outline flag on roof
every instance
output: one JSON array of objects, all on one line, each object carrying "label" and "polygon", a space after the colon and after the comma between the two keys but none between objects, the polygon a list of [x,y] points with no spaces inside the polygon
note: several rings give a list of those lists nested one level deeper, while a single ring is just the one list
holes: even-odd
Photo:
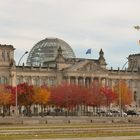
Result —
[{"label": "flag on roof", "polygon": [[91,48],[87,50],[86,53],[87,54],[91,54]]},{"label": "flag on roof", "polygon": [[134,26],[135,29],[140,30],[140,26]]}]

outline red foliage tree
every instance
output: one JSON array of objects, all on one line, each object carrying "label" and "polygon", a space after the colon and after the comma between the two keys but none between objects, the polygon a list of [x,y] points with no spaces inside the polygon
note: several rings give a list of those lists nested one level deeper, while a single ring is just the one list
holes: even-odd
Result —
[{"label": "red foliage tree", "polygon": [[9,85],[5,86],[5,88],[9,91],[7,92],[11,93],[11,100],[10,105],[11,105],[15,106],[16,102],[16,88]]},{"label": "red foliage tree", "polygon": [[95,107],[99,107],[104,104],[104,96],[105,95],[101,94],[101,89],[100,91],[101,88],[100,83],[95,81],[95,83],[94,81],[90,87],[89,86],[90,93],[90,97],[89,102],[90,100],[90,105],[94,106]]},{"label": "red foliage tree", "polygon": [[105,100],[105,105],[108,107],[110,107],[111,102],[112,103],[116,100],[117,96],[115,92],[113,91],[111,91],[113,90],[108,87],[106,85],[105,87],[101,87],[101,92],[105,97],[104,102]]},{"label": "red foliage tree", "polygon": [[73,84],[63,84],[61,85],[56,86],[58,87],[53,87],[51,90],[51,100],[52,104],[56,105],[56,106],[69,108],[69,109],[78,106],[76,105],[80,105],[84,104],[84,105],[88,104],[88,97],[89,99],[88,93],[88,89],[84,87]]},{"label": "red foliage tree", "polygon": [[70,91],[69,89],[69,85],[65,84],[61,85],[59,85],[55,87],[51,88],[51,102],[52,104],[57,106],[58,107],[68,107],[70,101],[70,97],[72,93],[70,88]]},{"label": "red foliage tree", "polygon": [[24,83],[17,85],[17,90],[18,104],[20,106],[25,105],[23,106],[32,105],[33,101],[33,97],[32,99],[34,93],[33,86],[31,85],[26,84],[28,83]]},{"label": "red foliage tree", "polygon": [[33,103],[33,97],[34,93],[33,86],[32,85],[28,85],[28,83],[22,83],[18,85],[17,86],[17,97],[18,101],[17,99],[18,103],[17,101],[19,108],[19,112],[21,112],[21,106],[25,106],[26,110],[26,114],[29,115],[31,111],[30,108]]}]

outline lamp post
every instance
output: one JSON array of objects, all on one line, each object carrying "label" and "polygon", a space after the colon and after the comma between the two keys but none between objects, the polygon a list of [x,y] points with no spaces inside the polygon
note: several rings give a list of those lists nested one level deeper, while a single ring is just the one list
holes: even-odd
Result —
[{"label": "lamp post", "polygon": [[[15,114],[17,118],[18,115],[18,100],[17,87],[17,68],[16,71],[16,99],[15,110]],[[19,66],[19,65],[21,61],[24,56],[25,55],[29,52],[27,50],[21,57],[18,62],[17,66]]]},{"label": "lamp post", "polygon": [[[140,26],[138,25],[134,26],[134,29],[137,29],[135,30],[140,31]],[[140,41],[139,39],[139,43],[140,45]],[[138,50],[139,52],[139,48],[138,46]]]},{"label": "lamp post", "polygon": [[133,27],[137,30],[140,30],[140,26],[137,25]]},{"label": "lamp post", "polygon": [[[122,99],[121,86],[121,79],[122,81],[121,72],[119,75],[119,81],[120,79],[119,84],[119,103],[120,113],[121,118],[122,116]],[[127,60],[122,67],[121,70],[122,72],[124,68],[128,62]]]},{"label": "lamp post", "polygon": [[[140,26],[139,25],[135,25],[134,28],[135,29],[138,31],[140,31]],[[136,102],[136,106],[138,109],[138,105],[137,96],[135,92]],[[140,44],[140,39],[139,41],[139,46]],[[139,47],[138,50],[139,52]],[[133,66],[134,66],[134,65],[133,64]]]},{"label": "lamp post", "polygon": [[[121,87],[121,85],[122,77],[120,72],[119,77],[119,81],[120,79],[119,84],[119,102],[120,114],[122,118],[122,95],[121,90],[122,92]],[[132,58],[130,59],[124,63],[124,64],[121,69],[122,72],[124,68],[129,61],[133,61],[135,59]],[[133,71],[133,66],[132,69]],[[127,59],[128,59],[128,58],[127,57]]]}]

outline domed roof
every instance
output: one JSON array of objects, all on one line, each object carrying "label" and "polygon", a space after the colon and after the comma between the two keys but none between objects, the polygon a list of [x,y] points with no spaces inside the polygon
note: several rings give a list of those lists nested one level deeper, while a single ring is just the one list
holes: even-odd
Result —
[{"label": "domed roof", "polygon": [[35,45],[31,50],[27,59],[27,65],[39,66],[41,63],[41,65],[45,62],[55,60],[56,57],[58,53],[58,48],[61,47],[63,51],[62,52],[62,53],[65,59],[66,58],[75,58],[75,55],[70,45],[69,45],[64,41],[60,39],[56,38],[47,38],[45,39],[40,41],[36,44]]}]

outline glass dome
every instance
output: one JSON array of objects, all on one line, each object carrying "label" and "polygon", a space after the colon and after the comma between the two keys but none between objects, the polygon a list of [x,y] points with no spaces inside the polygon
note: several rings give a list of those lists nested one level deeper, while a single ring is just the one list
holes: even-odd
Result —
[{"label": "glass dome", "polygon": [[62,53],[65,59],[66,58],[75,58],[75,55],[70,45],[69,45],[64,41],[60,39],[56,38],[47,38],[45,39],[40,41],[36,44],[35,45],[31,50],[27,59],[27,65],[31,65],[36,66],[43,65],[44,62],[55,60],[56,57],[58,53],[58,48],[61,47],[63,51],[62,52]]}]

